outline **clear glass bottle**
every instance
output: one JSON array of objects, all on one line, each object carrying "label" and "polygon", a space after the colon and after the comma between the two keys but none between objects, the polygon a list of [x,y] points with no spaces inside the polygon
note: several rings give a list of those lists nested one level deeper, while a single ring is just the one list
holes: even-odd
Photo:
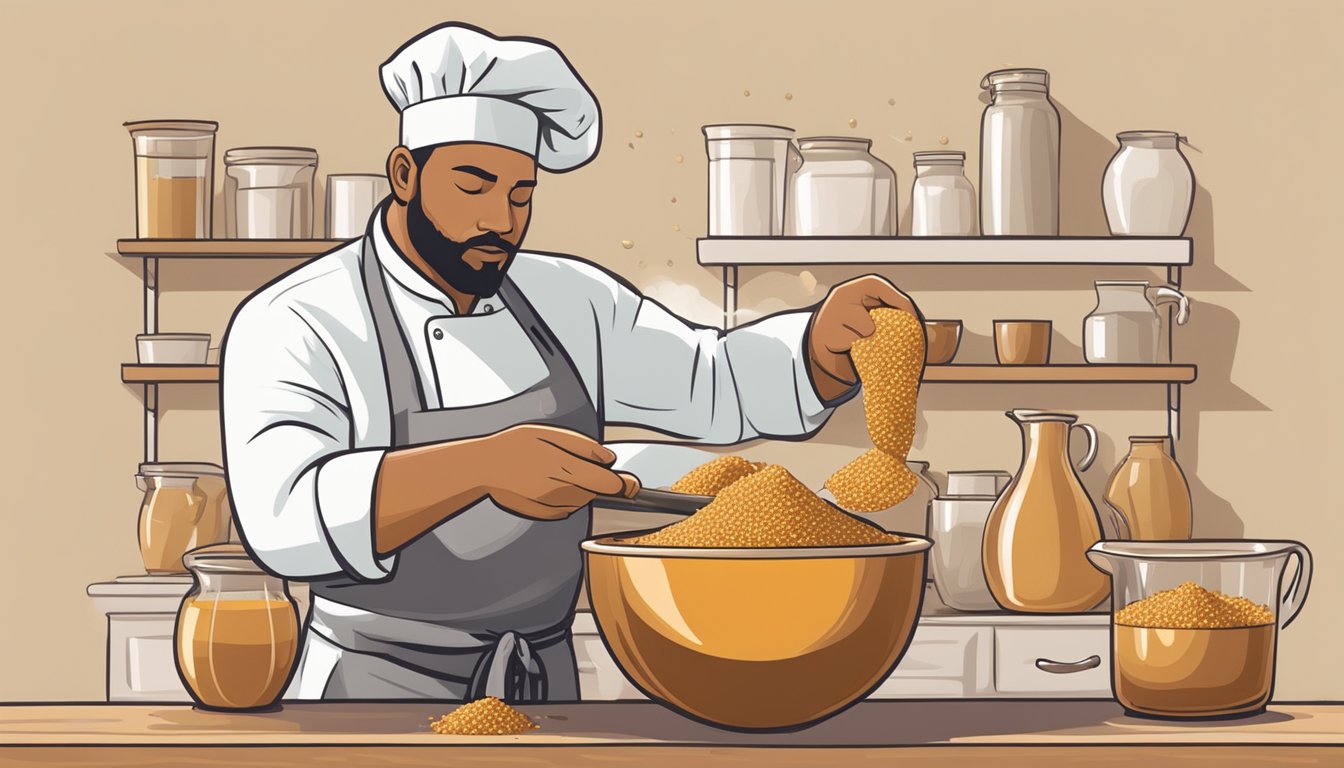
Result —
[{"label": "clear glass bottle", "polygon": [[1107,165],[1102,184],[1103,205],[1111,235],[1182,236],[1191,214],[1195,188],[1193,170],[1179,147],[1182,137],[1172,131],[1127,131],[1115,135],[1121,146]]},{"label": "clear glass bottle", "polygon": [[991,72],[982,80],[981,87],[990,91],[990,102],[983,113],[981,127],[980,190],[980,227],[984,235],[1054,236],[1059,234],[1060,116],[1049,97],[1049,73],[1042,69],[1007,69]]},{"label": "clear glass bottle", "polygon": [[893,236],[897,234],[897,206],[896,175],[893,169],[870,153],[872,141],[864,138],[812,137],[799,139],[798,144],[803,160],[801,167],[793,174],[786,203],[788,213],[785,234],[799,236]]},{"label": "clear glass bottle", "polygon": [[[1107,593],[1106,578],[1088,563],[1086,550],[1102,538],[1098,512],[1077,475],[1095,460],[1097,444],[1096,430],[1089,424],[1075,424],[1077,417],[1072,414],[1018,409],[1007,413],[1022,429],[1023,461],[1016,475],[996,501],[986,524],[982,551],[986,581],[996,601],[1003,609],[1023,612],[1064,613],[1084,611],[1097,605]],[[1089,437],[1089,451],[1075,469],[1068,452],[1068,438],[1073,428],[1083,429]]]},{"label": "clear glass bottle", "polygon": [[194,578],[194,586],[184,599],[176,621],[175,654],[179,675],[200,708],[224,710],[254,710],[270,708],[278,701],[294,670],[299,648],[300,622],[296,605],[283,580],[262,570],[239,544],[219,544],[192,550],[184,559]]},{"label": "clear glass bottle", "polygon": [[913,153],[916,176],[912,187],[911,236],[972,236],[977,234],[977,207],[974,187],[964,174],[965,151],[931,151]]}]

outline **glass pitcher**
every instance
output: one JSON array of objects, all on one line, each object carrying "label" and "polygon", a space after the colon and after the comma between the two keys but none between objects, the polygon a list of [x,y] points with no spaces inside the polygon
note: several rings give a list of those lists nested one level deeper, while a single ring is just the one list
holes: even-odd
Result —
[{"label": "glass pitcher", "polygon": [[300,624],[297,608],[283,580],[262,570],[239,544],[219,544],[192,550],[184,559],[194,578],[194,585],[182,602],[176,622],[175,657],[180,677],[200,708],[231,711],[267,709],[275,705],[293,673],[298,653]]},{"label": "glass pitcher", "polygon": [[[1106,579],[1087,563],[1086,551],[1102,537],[1098,513],[1076,472],[1086,470],[1095,460],[1098,444],[1096,430],[1089,424],[1077,424],[1073,414],[1017,409],[1006,414],[1021,427],[1023,439],[1023,461],[1017,473],[995,503],[986,523],[982,546],[985,579],[995,600],[1003,609],[1026,612],[1061,613],[1084,611],[1099,604],[1107,592]],[[1084,430],[1089,440],[1088,452],[1075,469],[1068,452],[1068,438],[1073,428]]]},{"label": "glass pitcher", "polygon": [[801,156],[793,143],[794,129],[769,125],[739,124],[735,125],[707,125],[702,127],[709,163],[709,211],[708,232],[710,236],[778,236],[783,234],[786,196],[790,176],[802,164]]},{"label": "glass pitcher", "polygon": [[[1113,690],[1118,701],[1131,714],[1169,718],[1222,717],[1261,713],[1272,694],[1278,628],[1287,626],[1301,611],[1313,573],[1311,553],[1300,543],[1289,541],[1206,540],[1159,542],[1099,542],[1086,553],[1094,565],[1112,577],[1112,638]],[[1285,585],[1285,571],[1290,558],[1299,561],[1296,569]]]},{"label": "glass pitcher", "polygon": [[1175,302],[1178,306],[1175,322],[1183,326],[1188,320],[1190,306],[1188,297],[1178,290],[1163,285],[1151,290],[1148,281],[1096,281],[1097,305],[1084,320],[1084,355],[1086,362],[1094,364],[1156,364],[1159,350],[1161,319],[1156,305]]}]

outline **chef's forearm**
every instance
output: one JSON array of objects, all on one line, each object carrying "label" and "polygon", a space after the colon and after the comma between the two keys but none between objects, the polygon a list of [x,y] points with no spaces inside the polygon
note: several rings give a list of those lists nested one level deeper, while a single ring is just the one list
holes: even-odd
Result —
[{"label": "chef's forearm", "polygon": [[478,440],[460,440],[388,452],[382,460],[375,484],[374,533],[375,548],[380,557],[392,554],[428,530],[483,498],[487,494],[479,481],[480,473],[472,469],[473,455],[479,453]]}]

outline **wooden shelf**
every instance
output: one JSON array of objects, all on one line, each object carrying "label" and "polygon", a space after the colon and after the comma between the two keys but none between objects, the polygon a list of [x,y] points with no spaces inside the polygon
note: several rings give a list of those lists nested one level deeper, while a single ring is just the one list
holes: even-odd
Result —
[{"label": "wooden shelf", "polygon": [[1113,384],[1146,383],[1187,384],[1196,380],[1197,366],[1180,364],[1129,365],[1054,364],[1041,366],[952,364],[926,367],[923,381],[945,383],[1078,383]]},{"label": "wooden shelf", "polygon": [[[1104,384],[1158,383],[1169,384],[1187,384],[1196,380],[1197,370],[1195,365],[1110,365],[1058,364],[1042,366],[1015,366],[955,364],[939,366],[927,366],[923,381],[932,383],[997,384],[1021,383]],[[214,383],[219,381],[219,367],[215,365],[159,365],[125,364],[122,368],[122,380],[127,383],[154,384],[181,383]]]},{"label": "wooden shelf", "polygon": [[1191,265],[1193,257],[1192,239],[1182,237],[903,237],[842,238],[836,237],[717,237],[697,239],[697,260],[701,265],[714,266],[866,264],[983,265],[1137,265],[1176,267]]},{"label": "wooden shelf", "polygon": [[217,383],[219,379],[219,365],[130,364],[122,364],[122,381],[126,383],[151,384],[182,383]]},{"label": "wooden shelf", "polygon": [[334,240],[271,240],[249,239],[210,239],[196,240],[174,239],[122,239],[117,241],[118,253],[125,257],[146,258],[232,259],[266,258],[287,259],[309,258],[323,254],[342,245],[348,241]]}]

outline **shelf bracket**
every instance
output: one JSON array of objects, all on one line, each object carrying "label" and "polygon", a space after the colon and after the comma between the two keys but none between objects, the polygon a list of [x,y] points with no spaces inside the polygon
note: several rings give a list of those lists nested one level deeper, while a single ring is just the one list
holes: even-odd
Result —
[{"label": "shelf bracket", "polygon": [[158,385],[151,383],[145,385],[144,399],[145,407],[144,446],[144,463],[154,463],[158,461],[158,412],[159,408],[158,395]]},{"label": "shelf bracket", "polygon": [[726,265],[722,268],[723,278],[723,329],[728,330],[735,326],[738,307],[738,289],[739,267],[735,265]]}]

